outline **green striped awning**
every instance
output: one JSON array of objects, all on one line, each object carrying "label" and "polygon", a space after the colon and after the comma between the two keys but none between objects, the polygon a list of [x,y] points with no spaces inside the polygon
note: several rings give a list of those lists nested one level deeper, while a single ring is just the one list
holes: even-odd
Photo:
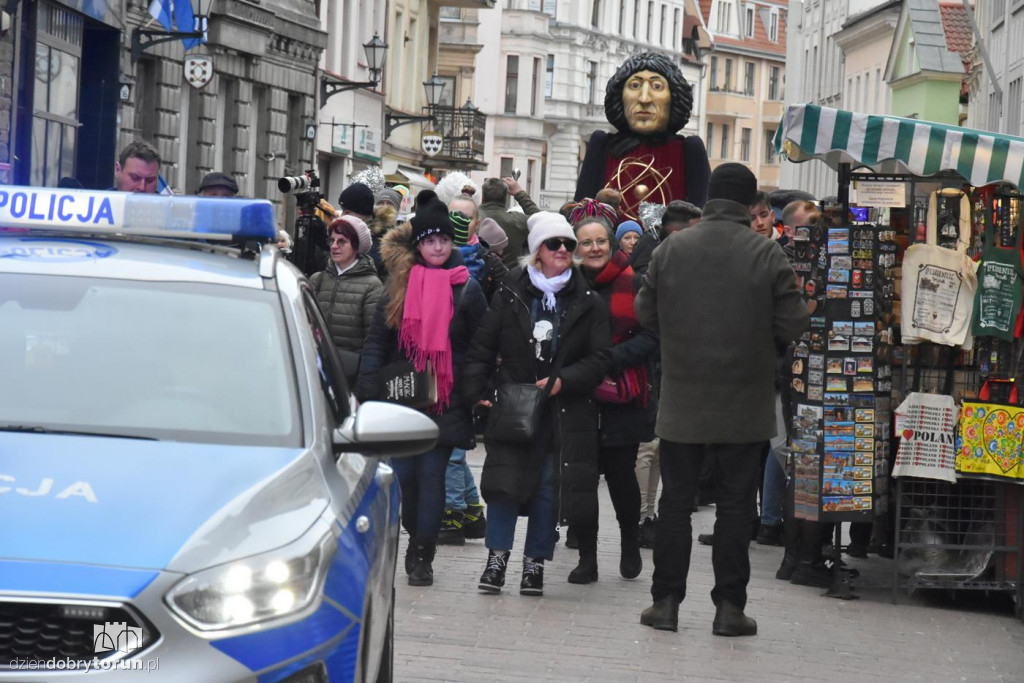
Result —
[{"label": "green striped awning", "polygon": [[1019,188],[1024,187],[1024,138],[893,116],[864,114],[808,104],[788,105],[774,140],[776,151],[795,163],[819,158],[834,169],[841,163],[851,163],[854,167],[867,166],[880,173],[908,173],[920,176],[929,176],[945,171],[954,171],[976,187],[1000,181],[1010,182]]}]

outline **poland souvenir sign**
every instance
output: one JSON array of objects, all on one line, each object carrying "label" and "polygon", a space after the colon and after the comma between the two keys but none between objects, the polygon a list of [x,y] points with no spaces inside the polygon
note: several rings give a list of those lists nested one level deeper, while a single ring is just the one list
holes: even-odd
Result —
[{"label": "poland souvenir sign", "polygon": [[424,131],[421,138],[421,147],[423,151],[427,156],[432,157],[436,156],[441,151],[443,144],[443,137],[438,131]]},{"label": "poland souvenir sign", "polygon": [[184,62],[184,75],[189,84],[195,88],[200,89],[207,85],[212,80],[213,72],[213,67],[212,60],[207,57],[187,57]]}]

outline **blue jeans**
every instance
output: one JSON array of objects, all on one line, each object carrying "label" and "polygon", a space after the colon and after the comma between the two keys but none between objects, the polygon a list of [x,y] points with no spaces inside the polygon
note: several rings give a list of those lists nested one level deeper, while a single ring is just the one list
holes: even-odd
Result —
[{"label": "blue jeans", "polygon": [[435,541],[438,537],[445,504],[445,474],[452,447],[438,446],[428,452],[410,457],[392,459],[391,464],[399,480],[402,498],[402,525],[413,538],[424,541]]},{"label": "blue jeans", "polygon": [[446,508],[452,510],[465,511],[469,505],[480,505],[480,496],[474,478],[468,464],[465,450],[460,448],[454,448],[448,463],[446,474]]},{"label": "blue jeans", "polygon": [[786,487],[786,474],[770,449],[765,468],[763,481],[761,523],[766,526],[775,526],[783,523],[783,506]]},{"label": "blue jeans", "polygon": [[555,498],[553,465],[551,459],[547,457],[542,471],[540,482],[524,506],[513,500],[504,498],[486,502],[488,519],[485,542],[486,547],[490,550],[501,551],[511,550],[513,546],[515,531],[520,509],[525,507],[528,517],[528,525],[524,552],[525,556],[535,559],[552,560],[555,544],[555,515],[554,502]]}]

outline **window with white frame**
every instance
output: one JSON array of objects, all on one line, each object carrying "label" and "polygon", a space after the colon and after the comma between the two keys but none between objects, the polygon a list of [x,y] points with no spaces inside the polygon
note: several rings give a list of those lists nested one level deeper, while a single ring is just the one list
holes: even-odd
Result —
[{"label": "window with white frame", "polygon": [[779,14],[777,9],[772,9],[769,18],[768,37],[771,42],[778,42]]},{"label": "window with white frame", "polygon": [[742,128],[741,133],[741,148],[740,153],[741,161],[746,162],[750,162],[750,153],[752,129],[748,128]]},{"label": "window with white frame", "polygon": [[708,121],[706,132],[706,138],[705,142],[709,155],[714,153],[714,148],[714,124]]},{"label": "window with white frame", "polygon": [[755,29],[755,7],[749,4],[745,6],[744,13],[744,28],[745,36],[749,38],[754,37]]},{"label": "window with white frame", "polygon": [[716,28],[717,32],[725,34],[731,33],[731,20],[733,8],[731,0],[719,0]]},{"label": "window with white frame", "polygon": [[755,76],[755,72],[756,66],[754,62],[750,61],[746,61],[744,65],[745,70],[744,85],[744,94],[750,96],[754,96]]}]

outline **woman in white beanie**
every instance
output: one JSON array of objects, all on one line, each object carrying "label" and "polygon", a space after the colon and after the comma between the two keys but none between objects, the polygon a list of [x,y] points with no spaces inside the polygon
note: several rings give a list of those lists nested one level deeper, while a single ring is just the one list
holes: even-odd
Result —
[{"label": "woman in white beanie", "polygon": [[312,275],[311,280],[321,312],[327,323],[336,346],[341,349],[358,353],[362,351],[383,287],[372,261],[368,255],[372,242],[370,231],[365,222],[351,214],[334,219],[329,226],[330,259],[323,270]]},{"label": "woman in white beanie", "polygon": [[527,444],[485,439],[486,457],[479,488],[487,504],[488,523],[485,542],[490,553],[478,586],[482,592],[499,593],[504,584],[517,518],[523,509],[529,517],[520,590],[522,595],[542,595],[544,561],[553,558],[557,524],[578,523],[597,514],[598,412],[592,393],[606,373],[610,332],[606,305],[590,288],[572,261],[577,239],[565,218],[558,213],[540,212],[528,218],[530,254],[502,280],[469,349],[465,373],[466,395],[487,404],[487,391],[496,372],[497,385],[531,383],[541,387],[553,382],[547,407],[539,426],[539,437]]}]

